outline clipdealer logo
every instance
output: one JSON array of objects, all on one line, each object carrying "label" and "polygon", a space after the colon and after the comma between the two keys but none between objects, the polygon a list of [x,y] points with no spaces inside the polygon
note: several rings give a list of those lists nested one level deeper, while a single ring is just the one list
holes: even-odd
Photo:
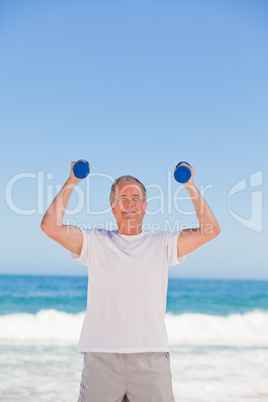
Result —
[{"label": "clipdealer logo", "polygon": [[[42,170],[36,173],[32,172],[27,172],[19,173],[10,178],[6,186],[5,197],[8,208],[14,213],[20,215],[29,216],[37,214],[43,215],[54,198],[62,188],[62,185],[53,183],[54,175],[51,173],[45,174]],[[263,227],[263,172],[260,170],[247,177],[242,179],[232,186],[227,195],[227,207],[229,213],[235,221],[247,228],[258,233],[262,231]],[[146,186],[147,192],[154,191],[157,195],[148,196],[147,200],[148,204],[146,214],[150,216],[159,215],[172,215],[174,210],[184,216],[195,215],[194,209],[189,211],[182,208],[184,200],[190,200],[190,196],[185,196],[179,195],[184,186],[178,186],[174,192],[172,190],[172,172],[167,171],[167,186],[164,188],[157,184],[150,184]],[[85,180],[86,186],[85,193],[81,187],[76,186],[74,190],[77,198],[77,202],[75,206],[66,210],[66,215],[73,216],[79,213],[86,207],[86,211],[88,215],[103,215],[110,212],[110,206],[102,210],[94,211],[90,203],[90,189],[91,179],[96,176],[98,180],[108,180],[110,186],[113,182],[115,178],[104,173],[91,173]],[[21,208],[19,200],[20,196],[16,190],[16,186],[25,181],[29,180],[27,184],[36,195],[34,201],[32,197],[29,201],[30,208]],[[238,195],[242,198],[243,205],[249,205],[250,213],[249,218],[245,217],[238,208],[236,209],[231,205]],[[214,188],[213,183],[205,186],[200,185],[199,190],[202,196],[205,198],[207,191]],[[32,206],[36,200],[36,205]]]},{"label": "clipdealer logo", "polygon": [[[263,179],[262,169],[249,176],[249,185],[248,187],[246,178],[244,178],[235,184],[230,190],[228,194],[228,210],[232,217],[238,222],[244,226],[256,232],[261,232],[263,228],[263,193],[262,189]],[[250,199],[245,199],[245,202],[249,202],[250,208],[250,217],[246,218],[238,213],[232,210],[231,205],[231,201],[234,197],[242,192],[246,195],[244,196],[248,198],[246,190],[250,190]]]}]

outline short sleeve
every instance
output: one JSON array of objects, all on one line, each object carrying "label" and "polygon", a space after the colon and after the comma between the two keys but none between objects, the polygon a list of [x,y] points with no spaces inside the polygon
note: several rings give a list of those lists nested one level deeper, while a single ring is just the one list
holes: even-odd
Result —
[{"label": "short sleeve", "polygon": [[183,263],[185,259],[185,256],[178,257],[177,254],[177,244],[179,236],[181,232],[179,231],[177,232],[165,232],[166,243],[167,247],[167,254],[168,266],[172,266]]},{"label": "short sleeve", "polygon": [[77,261],[78,261],[88,266],[90,259],[91,242],[93,231],[89,229],[86,230],[82,229],[83,239],[83,243],[81,252],[80,256],[79,254],[71,253],[71,257]]}]

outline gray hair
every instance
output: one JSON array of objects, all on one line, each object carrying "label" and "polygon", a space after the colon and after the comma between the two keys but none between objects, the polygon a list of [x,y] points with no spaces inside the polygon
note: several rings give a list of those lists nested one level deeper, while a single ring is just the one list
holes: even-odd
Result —
[{"label": "gray hair", "polygon": [[144,201],[146,201],[147,197],[146,193],[146,189],[144,185],[136,178],[130,175],[125,175],[116,179],[111,187],[110,198],[110,202],[113,204],[115,200],[115,190],[117,185],[121,183],[135,183],[135,182],[139,184],[141,188]]}]

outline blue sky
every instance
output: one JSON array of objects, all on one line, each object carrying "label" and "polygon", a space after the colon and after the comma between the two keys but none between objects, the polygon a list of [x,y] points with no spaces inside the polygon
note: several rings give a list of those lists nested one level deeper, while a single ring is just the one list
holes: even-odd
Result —
[{"label": "blue sky", "polygon": [[182,277],[268,279],[267,248],[267,179],[268,42],[267,1],[178,0],[140,1],[63,1],[55,0],[46,2],[6,0],[0,2],[0,44],[1,64],[0,128],[2,141],[1,174],[2,190],[1,205],[3,233],[0,273],[86,275],[86,268],[70,259],[69,253],[44,235],[38,227],[49,201],[69,176],[70,161],[86,158],[92,166],[92,176],[80,185],[79,194],[74,193],[69,206],[75,213],[66,217],[76,224],[105,226],[115,224],[112,215],[107,211],[111,180],[123,174],[131,174],[139,178],[148,188],[148,215],[145,220],[147,226],[163,229],[185,227],[197,223],[189,200],[177,199],[188,195],[173,180],[173,169],[179,161],[185,160],[195,166],[195,183],[203,192],[222,228],[221,236],[188,256],[184,264],[170,270],[171,275]]}]

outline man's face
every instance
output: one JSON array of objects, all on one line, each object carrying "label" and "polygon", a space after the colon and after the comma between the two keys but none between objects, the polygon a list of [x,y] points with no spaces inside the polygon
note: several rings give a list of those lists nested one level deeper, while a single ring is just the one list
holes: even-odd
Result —
[{"label": "man's face", "polygon": [[128,183],[121,183],[116,186],[115,193],[115,200],[113,204],[111,202],[111,207],[119,228],[123,225],[128,228],[137,226],[141,226],[146,210],[147,202],[143,198],[142,191],[139,183],[133,182]]}]

